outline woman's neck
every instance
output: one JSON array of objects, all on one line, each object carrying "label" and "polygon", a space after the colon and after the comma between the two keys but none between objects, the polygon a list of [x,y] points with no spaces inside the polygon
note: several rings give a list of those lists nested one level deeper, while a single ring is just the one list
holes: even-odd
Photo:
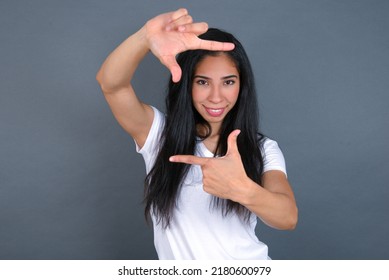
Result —
[{"label": "woman's neck", "polygon": [[209,151],[210,151],[215,154],[218,146],[219,136],[220,136],[219,131],[220,127],[217,131],[214,127],[211,127],[211,133],[209,136],[209,128],[205,126],[201,125],[198,125],[197,130],[199,137],[203,138],[203,143]]}]

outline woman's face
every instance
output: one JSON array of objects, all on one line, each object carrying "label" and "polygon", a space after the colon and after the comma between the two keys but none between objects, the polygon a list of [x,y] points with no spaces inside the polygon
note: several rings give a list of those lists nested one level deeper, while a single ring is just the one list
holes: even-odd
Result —
[{"label": "woman's face", "polygon": [[207,56],[200,62],[198,64],[195,70],[192,88],[192,98],[194,106],[200,115],[211,125],[212,131],[218,132],[224,118],[227,114],[234,106],[238,98],[240,86],[239,73],[233,61],[226,54],[221,54],[217,56]]}]

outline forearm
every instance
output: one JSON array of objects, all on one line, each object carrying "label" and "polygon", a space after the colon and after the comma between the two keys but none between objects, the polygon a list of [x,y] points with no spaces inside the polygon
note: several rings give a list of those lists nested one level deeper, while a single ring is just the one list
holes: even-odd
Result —
[{"label": "forearm", "polygon": [[104,93],[116,92],[123,88],[129,87],[134,73],[142,59],[145,57],[149,50],[147,40],[145,34],[144,27],[132,35],[119,45],[107,58],[102,65],[96,77]]},{"label": "forearm", "polygon": [[273,192],[266,189],[260,186],[248,178],[245,188],[245,190],[240,203],[254,213],[266,224],[274,228],[284,230],[290,230],[294,229],[297,223],[298,216],[298,212],[294,198],[285,193]]},{"label": "forearm", "polygon": [[138,66],[149,50],[147,42],[144,35],[144,28],[143,28],[128,38],[115,49],[106,59],[99,70],[96,78],[100,85],[106,99],[116,119],[126,132],[132,136],[139,146],[143,145],[147,136],[153,120],[153,112],[150,107],[142,103],[136,94],[131,84],[131,81]]}]

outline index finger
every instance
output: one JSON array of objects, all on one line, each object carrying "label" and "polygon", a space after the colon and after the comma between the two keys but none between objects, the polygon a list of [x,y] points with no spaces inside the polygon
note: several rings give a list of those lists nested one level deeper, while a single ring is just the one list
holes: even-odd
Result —
[{"label": "index finger", "polygon": [[171,156],[169,159],[170,162],[183,163],[194,165],[204,165],[207,160],[207,158],[203,158],[191,155],[174,155],[176,156]]},{"label": "index finger", "polygon": [[207,40],[200,39],[200,43],[198,49],[201,49],[215,51],[229,51],[234,49],[235,47],[236,46],[232,43],[228,42],[223,42]]}]

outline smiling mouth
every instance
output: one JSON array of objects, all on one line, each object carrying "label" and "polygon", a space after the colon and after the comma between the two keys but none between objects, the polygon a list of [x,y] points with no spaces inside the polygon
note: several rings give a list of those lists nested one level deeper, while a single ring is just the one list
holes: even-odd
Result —
[{"label": "smiling mouth", "polygon": [[226,108],[210,108],[204,107],[206,111],[210,116],[214,117],[218,117],[222,115],[224,113],[225,109]]}]

